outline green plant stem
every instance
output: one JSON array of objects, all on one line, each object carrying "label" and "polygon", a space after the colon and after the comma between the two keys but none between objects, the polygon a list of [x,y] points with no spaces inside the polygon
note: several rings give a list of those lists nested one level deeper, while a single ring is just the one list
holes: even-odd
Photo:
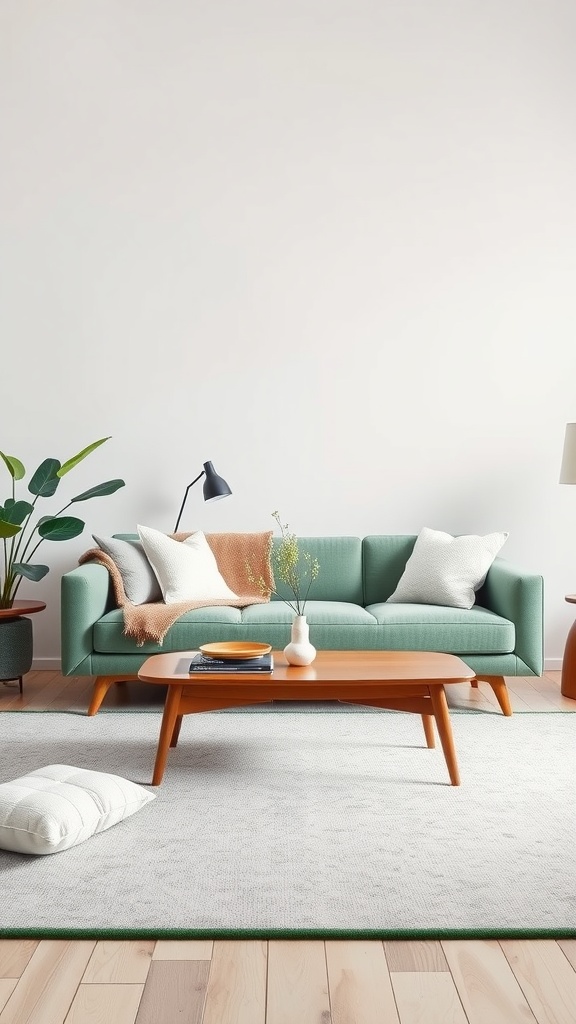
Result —
[{"label": "green plant stem", "polygon": [[[24,562],[29,547],[33,540],[34,534],[37,528],[37,524],[31,532],[23,551],[20,559],[17,560]],[[50,518],[57,518],[73,503],[71,501],[60,510],[60,511]],[[28,556],[27,561],[29,562],[33,555],[39,545],[40,541]],[[45,538],[41,538],[42,541]]]},{"label": "green plant stem", "polygon": [[[18,557],[22,544],[24,541],[24,536],[26,528],[29,524],[35,508],[36,502],[38,499],[39,495],[36,495],[32,502],[33,509],[24,520],[20,534],[18,534],[18,540],[15,544],[15,548],[10,552],[10,562],[12,563],[21,560]],[[16,537],[12,539],[16,542]]]}]

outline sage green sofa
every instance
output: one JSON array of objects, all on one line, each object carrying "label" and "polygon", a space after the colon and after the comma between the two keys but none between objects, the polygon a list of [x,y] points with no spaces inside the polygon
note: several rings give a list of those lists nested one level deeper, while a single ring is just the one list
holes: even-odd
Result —
[{"label": "sage green sofa", "polygon": [[[431,605],[385,603],[395,589],[414,546],[416,536],[384,535],[364,537],[321,537],[299,538],[301,548],[317,558],[321,568],[305,610],[310,629],[310,640],[317,649],[348,650],[414,650],[450,653],[460,656],[477,674],[477,678],[490,681],[505,713],[510,713],[502,676],[539,676],[543,666],[543,577],[514,569],[507,561],[497,556],[471,610]],[[115,606],[108,570],[98,563],[85,563],[62,577],[61,636],[62,672],[67,675],[82,675],[122,679],[134,678],[145,659],[155,653],[194,649],[206,642],[249,640],[269,643],[277,650],[288,644],[293,613],[275,596],[269,603],[252,605],[241,609],[221,606],[198,609],[186,613],[170,628],[161,647],[153,642],[137,648],[135,641],[123,634],[123,612]],[[138,541],[137,535],[118,534],[121,539]]]}]

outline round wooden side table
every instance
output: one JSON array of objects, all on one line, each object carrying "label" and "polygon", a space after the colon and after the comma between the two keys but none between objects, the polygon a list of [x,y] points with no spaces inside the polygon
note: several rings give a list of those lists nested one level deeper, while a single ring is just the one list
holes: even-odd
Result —
[{"label": "round wooden side table", "polygon": [[[568,634],[566,641],[562,665],[561,686],[561,692],[565,696],[576,700],[576,619]],[[576,595],[567,595],[564,599],[569,603],[576,604]]]},{"label": "round wooden side table", "polygon": [[46,606],[44,602],[39,601],[15,600],[11,608],[0,608],[0,682],[7,684],[14,681],[18,682],[20,695],[23,690],[23,675],[30,670],[32,663],[33,650],[32,625],[27,615],[44,610]]}]

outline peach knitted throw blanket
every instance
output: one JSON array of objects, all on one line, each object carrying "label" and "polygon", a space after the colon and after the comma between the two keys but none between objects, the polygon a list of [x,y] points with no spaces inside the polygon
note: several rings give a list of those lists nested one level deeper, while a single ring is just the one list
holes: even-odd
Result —
[{"label": "peach knitted throw blanket", "polygon": [[[206,539],[215,557],[220,572],[229,588],[238,595],[236,601],[227,599],[183,602],[168,604],[162,602],[134,605],[127,599],[121,574],[114,560],[99,548],[90,549],[79,558],[79,564],[94,561],[104,565],[110,573],[116,604],[123,609],[124,623],[124,634],[134,638],[139,647],[148,642],[154,642],[161,646],[166,633],[178,618],[193,609],[219,605],[242,607],[252,604],[269,602],[274,583],[270,557],[273,531],[259,533],[230,533],[206,534]],[[255,580],[262,576],[266,589],[264,595],[256,583],[249,583],[247,562],[251,569],[251,575]],[[170,534],[177,541],[184,541],[191,533]]]}]

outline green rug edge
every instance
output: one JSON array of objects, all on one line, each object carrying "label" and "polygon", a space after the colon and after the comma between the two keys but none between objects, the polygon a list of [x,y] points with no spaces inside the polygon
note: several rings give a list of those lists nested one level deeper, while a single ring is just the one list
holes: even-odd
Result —
[{"label": "green rug edge", "polygon": [[316,929],[312,928],[294,929],[251,928],[245,929],[195,929],[111,928],[107,929],[11,928],[0,928],[0,939],[107,939],[122,940],[163,939],[180,940],[203,939],[306,939],[323,940],[338,939],[367,940],[518,939],[555,939],[576,938],[576,928],[502,928],[494,927],[477,929],[352,929]]}]

